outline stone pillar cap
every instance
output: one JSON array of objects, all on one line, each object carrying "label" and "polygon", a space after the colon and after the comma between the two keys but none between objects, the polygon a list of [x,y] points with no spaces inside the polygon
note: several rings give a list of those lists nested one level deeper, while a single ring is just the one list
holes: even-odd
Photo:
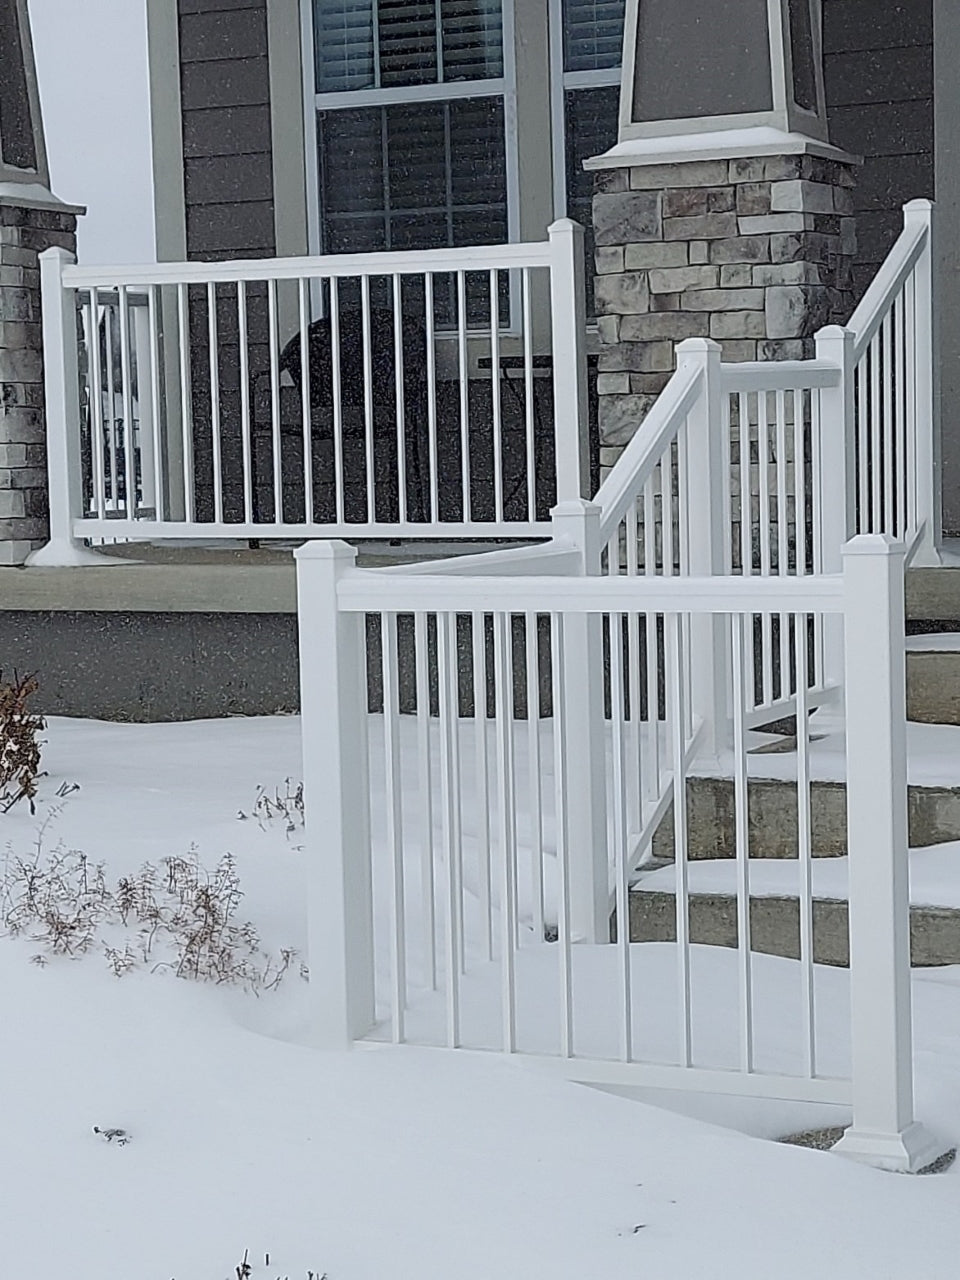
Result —
[{"label": "stone pillar cap", "polygon": [[862,165],[862,158],[814,138],[797,133],[788,133],[771,126],[751,126],[738,129],[678,134],[631,139],[619,143],[601,155],[585,159],[583,166],[587,171],[695,161],[806,154],[851,165]]},{"label": "stone pillar cap", "polygon": [[35,182],[8,181],[0,183],[0,207],[16,207],[31,208],[81,216],[86,213],[86,207],[67,203],[60,200],[43,183]]}]

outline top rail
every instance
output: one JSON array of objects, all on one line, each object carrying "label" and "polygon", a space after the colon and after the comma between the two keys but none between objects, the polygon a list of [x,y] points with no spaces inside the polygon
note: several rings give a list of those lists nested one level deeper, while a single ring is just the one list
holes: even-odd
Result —
[{"label": "top rail", "polygon": [[472,247],[288,258],[266,258],[212,262],[166,262],[146,265],[64,266],[61,275],[63,285],[68,288],[115,287],[118,281],[126,286],[280,280],[388,275],[414,275],[549,267],[554,259],[554,249],[549,241],[534,243],[517,243]]},{"label": "top rail", "polygon": [[831,389],[839,385],[842,373],[839,366],[820,360],[798,361],[762,361],[721,364],[721,388],[724,393],[763,391],[791,391]]},{"label": "top rail", "polygon": [[764,578],[735,576],[699,577],[624,577],[588,576],[571,578],[529,577],[460,577],[418,576],[392,577],[377,569],[359,569],[346,574],[337,585],[338,608],[345,612],[377,611],[411,613],[420,610],[444,612],[590,613],[623,612],[723,614],[779,612],[835,613],[843,610],[843,578],[839,575]]},{"label": "top rail", "polygon": [[620,460],[598,491],[595,501],[602,509],[600,536],[602,542],[612,536],[626,512],[656,467],[665,449],[677,433],[701,392],[702,374],[700,369],[679,370],[675,374],[627,446]]},{"label": "top rail", "polygon": [[919,261],[928,243],[930,232],[930,201],[912,201],[905,208],[905,226],[854,312],[847,327],[855,334],[854,359],[858,360],[879,330],[892,303],[903,287]]}]

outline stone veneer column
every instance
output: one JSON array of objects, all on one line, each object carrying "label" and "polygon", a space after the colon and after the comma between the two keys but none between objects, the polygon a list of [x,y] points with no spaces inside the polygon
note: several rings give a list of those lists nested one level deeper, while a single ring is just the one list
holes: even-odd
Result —
[{"label": "stone veneer column", "polygon": [[674,344],[689,337],[710,337],[720,342],[725,361],[804,358],[813,354],[813,335],[824,325],[846,321],[852,309],[852,261],[856,248],[852,193],[856,175],[853,162],[805,154],[634,165],[598,171],[593,207],[596,248],[596,305],[600,342],[598,386],[601,467],[608,471],[645,416],[674,369]]},{"label": "stone veneer column", "polygon": [[0,194],[0,564],[22,564],[29,552],[44,543],[48,535],[48,522],[39,253],[52,245],[76,251],[76,208],[23,204],[14,197]]}]

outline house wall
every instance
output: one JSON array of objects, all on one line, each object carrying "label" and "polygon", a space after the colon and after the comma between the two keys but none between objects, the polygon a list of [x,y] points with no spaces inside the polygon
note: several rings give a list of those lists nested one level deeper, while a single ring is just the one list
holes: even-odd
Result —
[{"label": "house wall", "polygon": [[865,159],[854,194],[858,243],[853,282],[857,298],[863,293],[902,228],[901,206],[912,198],[934,196],[933,0],[823,0],[824,71],[831,142]]},{"label": "house wall", "polygon": [[178,0],[180,81],[187,254],[191,258],[268,257],[276,252],[272,163],[270,71],[268,51],[267,0]]}]

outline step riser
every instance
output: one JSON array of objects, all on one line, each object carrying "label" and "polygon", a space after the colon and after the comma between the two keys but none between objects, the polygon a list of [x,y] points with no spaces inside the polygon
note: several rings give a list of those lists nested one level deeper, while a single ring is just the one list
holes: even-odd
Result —
[{"label": "step riser", "polygon": [[960,725],[960,652],[907,652],[907,714],[909,720],[925,723]]},{"label": "step riser", "polygon": [[[751,951],[793,959],[800,959],[799,900],[788,897],[763,897],[750,900]],[[920,967],[960,964],[960,910],[934,907],[911,908],[911,964]],[[689,900],[690,942],[729,948],[737,947],[738,908],[736,899],[728,895],[691,893]],[[630,897],[631,942],[676,942],[676,911],[674,895],[660,892],[633,892]],[[814,962],[845,968],[849,963],[847,902],[815,899],[813,906]]]},{"label": "step riser", "polygon": [[[687,783],[688,857],[696,859],[736,856],[735,788],[731,779],[691,778]],[[797,784],[778,780],[754,779],[748,785],[749,838],[751,854],[768,858],[792,858],[797,856]],[[913,849],[960,839],[960,788],[910,786],[909,791],[909,842]],[[834,782],[816,782],[811,785],[812,847],[817,856],[841,856],[847,850],[845,785]],[[667,860],[674,859],[672,810],[665,817],[653,841],[654,856]]]}]

